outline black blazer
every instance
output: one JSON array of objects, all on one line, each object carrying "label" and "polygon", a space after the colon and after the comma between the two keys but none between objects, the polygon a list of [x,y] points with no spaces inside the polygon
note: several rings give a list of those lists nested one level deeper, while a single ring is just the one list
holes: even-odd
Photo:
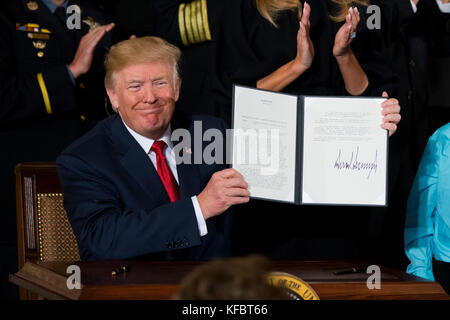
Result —
[{"label": "black blazer", "polygon": [[[148,156],[134,138],[129,133],[118,114],[101,121],[96,127],[65,150],[57,159],[57,170],[62,183],[64,195],[64,205],[78,242],[81,258],[85,260],[126,259],[140,257],[148,259],[169,260],[177,259],[194,260],[228,256],[230,251],[231,214],[226,212],[219,216],[207,220],[208,235],[200,237],[199,231],[191,196],[200,194],[214,172],[225,168],[225,164],[183,164],[177,165],[180,187],[180,200],[171,204],[160,179]],[[187,128],[192,135],[194,120],[201,121],[203,131],[213,127],[225,132],[225,126],[222,120],[205,116],[177,116],[172,122],[172,131],[178,128]],[[189,154],[193,157],[198,146],[193,145]]]}]

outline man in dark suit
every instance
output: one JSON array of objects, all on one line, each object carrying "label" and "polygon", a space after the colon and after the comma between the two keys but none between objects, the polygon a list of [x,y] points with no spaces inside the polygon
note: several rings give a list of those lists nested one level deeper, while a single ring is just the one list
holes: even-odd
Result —
[{"label": "man in dark suit", "polygon": [[224,169],[223,158],[210,165],[195,156],[203,153],[203,143],[185,146],[177,151],[178,144],[170,139],[174,132],[188,134],[193,142],[208,129],[219,129],[225,136],[225,125],[222,120],[206,116],[174,116],[175,103],[178,99],[181,82],[176,68],[181,53],[178,48],[157,37],[142,37],[123,41],[111,48],[105,62],[106,70],[105,85],[112,105],[118,114],[105,119],[87,134],[75,142],[57,158],[57,170],[63,186],[65,208],[79,244],[80,255],[83,260],[145,258],[162,260],[185,259],[206,259],[229,256],[231,216],[227,209],[232,205],[248,202],[249,196],[246,183],[241,175],[233,169]]}]

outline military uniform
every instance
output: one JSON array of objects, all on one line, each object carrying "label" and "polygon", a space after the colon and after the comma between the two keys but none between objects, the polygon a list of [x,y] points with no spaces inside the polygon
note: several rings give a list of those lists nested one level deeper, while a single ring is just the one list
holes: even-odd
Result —
[{"label": "military uniform", "polygon": [[74,58],[80,39],[94,26],[105,23],[101,13],[80,2],[69,1],[67,5],[77,4],[81,10],[81,29],[68,30],[41,0],[7,0],[0,3],[0,40],[2,44],[0,52],[0,138],[2,149],[0,164],[0,191],[2,195],[2,206],[0,236],[0,255],[2,256],[1,297],[11,297],[11,287],[7,288],[7,274],[15,271],[17,261],[14,168],[18,162],[33,161],[54,161],[61,151],[93,125],[95,121],[107,116],[105,90],[103,84],[104,71],[103,66],[104,55],[109,45],[109,35],[105,36],[97,46],[90,72],[75,79],[69,71],[68,66]]},{"label": "military uniform", "polygon": [[[148,9],[152,14],[154,35],[161,37],[179,47],[182,51],[182,55],[179,64],[182,81],[179,100],[177,102],[177,108],[189,113],[207,114],[224,118],[221,111],[214,102],[215,98],[212,92],[212,59],[212,47],[209,14],[208,8],[211,4],[206,0],[183,1],[175,0],[150,0]],[[213,1],[213,5],[221,2],[223,1]],[[195,39],[193,31],[195,27]]]}]

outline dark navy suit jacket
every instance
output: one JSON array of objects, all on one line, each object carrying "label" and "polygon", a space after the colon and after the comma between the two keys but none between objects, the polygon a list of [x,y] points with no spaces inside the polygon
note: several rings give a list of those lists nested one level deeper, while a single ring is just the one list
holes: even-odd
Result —
[{"label": "dark navy suit jacket", "polygon": [[[208,235],[201,237],[191,197],[200,193],[207,184],[213,173],[225,168],[225,164],[181,164],[176,166],[180,184],[180,200],[171,203],[156,170],[145,152],[128,131],[118,115],[114,115],[101,122],[89,132],[69,146],[56,160],[58,174],[62,184],[64,196],[64,206],[78,242],[81,260],[98,260],[142,258],[156,260],[201,260],[230,255],[231,212],[227,211],[221,215],[207,220]],[[203,131],[214,127],[224,132],[226,128],[225,124],[221,119],[205,116],[179,115],[176,111],[171,123],[172,132],[178,128],[186,128],[193,134],[193,120],[201,121]],[[192,157],[199,146],[194,144],[189,153]]]}]

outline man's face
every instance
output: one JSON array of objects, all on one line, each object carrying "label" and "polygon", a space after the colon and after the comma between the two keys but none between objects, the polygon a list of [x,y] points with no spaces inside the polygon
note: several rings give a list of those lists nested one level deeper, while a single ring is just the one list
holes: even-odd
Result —
[{"label": "man's face", "polygon": [[136,132],[144,136],[155,140],[163,135],[169,124],[173,114],[176,102],[179,96],[179,84],[175,82],[172,70],[168,62],[163,62],[146,63],[142,63],[126,67],[117,73],[113,89],[107,89],[108,95],[111,101],[113,107],[117,109],[120,116],[127,126]]}]

